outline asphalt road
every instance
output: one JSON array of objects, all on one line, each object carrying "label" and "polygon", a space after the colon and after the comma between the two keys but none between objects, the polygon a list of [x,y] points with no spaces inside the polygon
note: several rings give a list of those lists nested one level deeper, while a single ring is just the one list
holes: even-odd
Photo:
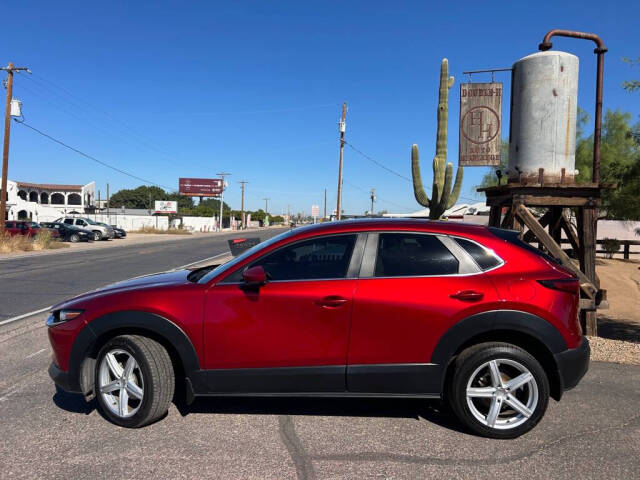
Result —
[{"label": "asphalt road", "polygon": [[595,362],[582,383],[559,403],[552,401],[545,419],[530,433],[514,441],[489,440],[468,434],[452,417],[437,410],[436,404],[415,400],[335,399],[198,399],[190,408],[172,406],[167,417],[141,430],[126,430],[106,422],[95,409],[95,403],[86,404],[81,397],[57,391],[47,374],[49,349],[43,314],[0,328],[0,460],[0,479],[144,478],[298,479],[350,478],[355,479],[471,478],[582,479],[592,478],[627,479],[640,477],[640,367]]},{"label": "asphalt road", "polygon": [[70,297],[114,282],[141,275],[167,270],[229,251],[227,239],[242,236],[259,237],[263,240],[283,232],[283,229],[274,228],[255,232],[202,235],[177,239],[173,238],[161,242],[126,245],[127,239],[109,241],[121,243],[117,248],[101,248],[98,243],[95,248],[75,252],[65,251],[42,255],[28,255],[13,259],[0,259],[0,321],[44,308]]}]

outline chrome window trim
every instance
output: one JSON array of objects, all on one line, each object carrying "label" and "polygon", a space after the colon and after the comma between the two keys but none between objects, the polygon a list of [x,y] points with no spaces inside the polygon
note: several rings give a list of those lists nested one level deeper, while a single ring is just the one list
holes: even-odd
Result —
[{"label": "chrome window trim", "polygon": [[[409,230],[381,230],[377,231],[369,232],[361,269],[359,278],[364,280],[369,279],[422,278],[436,278],[463,277],[483,274],[502,267],[506,262],[492,250],[473,239],[459,235],[436,232]],[[396,233],[413,234],[432,235],[437,237],[450,252],[459,262],[459,272],[455,274],[439,275],[419,275],[385,276],[377,277],[373,275],[377,258],[378,236],[382,233]],[[494,267],[484,270],[479,267],[471,255],[462,247],[456,242],[452,242],[456,238],[471,241],[490,253],[493,257],[497,259],[500,263]],[[474,270],[467,273],[460,273],[461,257],[465,264],[471,263],[475,267]],[[372,266],[370,272],[365,269],[365,263],[371,259],[373,258]],[[455,252],[448,246],[449,242],[447,240],[451,241],[455,246]],[[456,256],[456,251],[460,254]],[[372,244],[369,243],[371,238]]]}]

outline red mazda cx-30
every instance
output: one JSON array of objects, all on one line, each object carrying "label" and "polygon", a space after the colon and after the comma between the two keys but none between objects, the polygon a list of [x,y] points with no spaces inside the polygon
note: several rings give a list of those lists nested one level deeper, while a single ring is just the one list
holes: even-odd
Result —
[{"label": "red mazda cx-30", "polygon": [[444,398],[465,426],[482,435],[498,438],[513,438],[533,428],[543,416],[550,396],[557,400],[580,380],[589,366],[589,344],[583,337],[578,319],[579,281],[549,257],[519,240],[517,232],[472,225],[416,220],[369,220],[319,224],[289,231],[258,245],[224,265],[152,275],[117,283],[56,305],[47,321],[54,360],[48,371],[58,385],[68,391],[83,393],[88,400],[96,396],[99,408],[116,424],[134,428],[155,421],[167,412],[177,382],[184,386],[188,403],[198,396],[228,395],[285,396],[358,396]]}]

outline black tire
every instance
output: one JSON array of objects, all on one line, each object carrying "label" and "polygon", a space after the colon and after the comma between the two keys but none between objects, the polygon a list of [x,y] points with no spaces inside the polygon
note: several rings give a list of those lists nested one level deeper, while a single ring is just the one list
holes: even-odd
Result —
[{"label": "black tire", "polygon": [[[95,379],[96,396],[100,410],[109,420],[120,426],[130,428],[138,428],[154,422],[166,414],[174,394],[175,386],[175,376],[171,359],[166,349],[159,343],[149,338],[136,335],[123,335],[111,339],[101,348],[96,362]],[[131,416],[125,418],[112,411],[113,405],[109,406],[100,389],[100,368],[108,352],[120,351],[133,357],[137,363],[143,381],[139,382],[143,387],[142,399],[138,401],[138,410]]]},{"label": "black tire", "polygon": [[[472,431],[484,437],[503,439],[515,438],[531,430],[543,417],[548,405],[549,397],[549,384],[545,371],[537,360],[529,353],[517,346],[506,343],[493,342],[475,345],[463,351],[455,360],[454,369],[447,396],[451,408],[462,423]],[[503,360],[516,363],[525,368],[533,376],[533,381],[516,390],[498,393],[491,398],[475,398],[467,400],[467,386],[474,376],[471,386],[493,389],[495,384],[484,386],[481,382],[486,378],[486,384],[492,379],[489,365],[485,370],[476,371],[491,360]],[[530,416],[518,415],[517,411],[508,404],[507,400],[511,401],[515,400],[537,398],[537,402],[528,409]],[[502,382],[514,378],[519,374],[513,365],[498,362]],[[494,427],[489,426],[488,420],[495,396],[499,415],[504,415],[504,419],[499,416]],[[488,410],[486,415],[482,421],[476,415],[483,413],[482,408]],[[510,417],[514,426],[498,422],[507,422]],[[512,369],[513,375],[505,374],[505,370]],[[469,403],[473,405],[474,413]]]},{"label": "black tire", "polygon": [[79,240],[79,236],[77,234],[73,234],[69,237],[69,241],[72,243],[77,243]]},{"label": "black tire", "polygon": [[100,231],[93,231],[93,240],[96,241],[100,241],[102,239],[102,235]]}]

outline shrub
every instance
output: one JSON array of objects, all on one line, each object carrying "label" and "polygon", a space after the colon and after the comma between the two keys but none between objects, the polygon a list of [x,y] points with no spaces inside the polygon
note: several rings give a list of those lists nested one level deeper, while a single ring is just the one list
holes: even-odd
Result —
[{"label": "shrub", "polygon": [[621,245],[619,240],[615,239],[608,238],[604,238],[602,244],[604,250],[606,254],[607,258],[612,258],[614,253],[619,251]]}]

